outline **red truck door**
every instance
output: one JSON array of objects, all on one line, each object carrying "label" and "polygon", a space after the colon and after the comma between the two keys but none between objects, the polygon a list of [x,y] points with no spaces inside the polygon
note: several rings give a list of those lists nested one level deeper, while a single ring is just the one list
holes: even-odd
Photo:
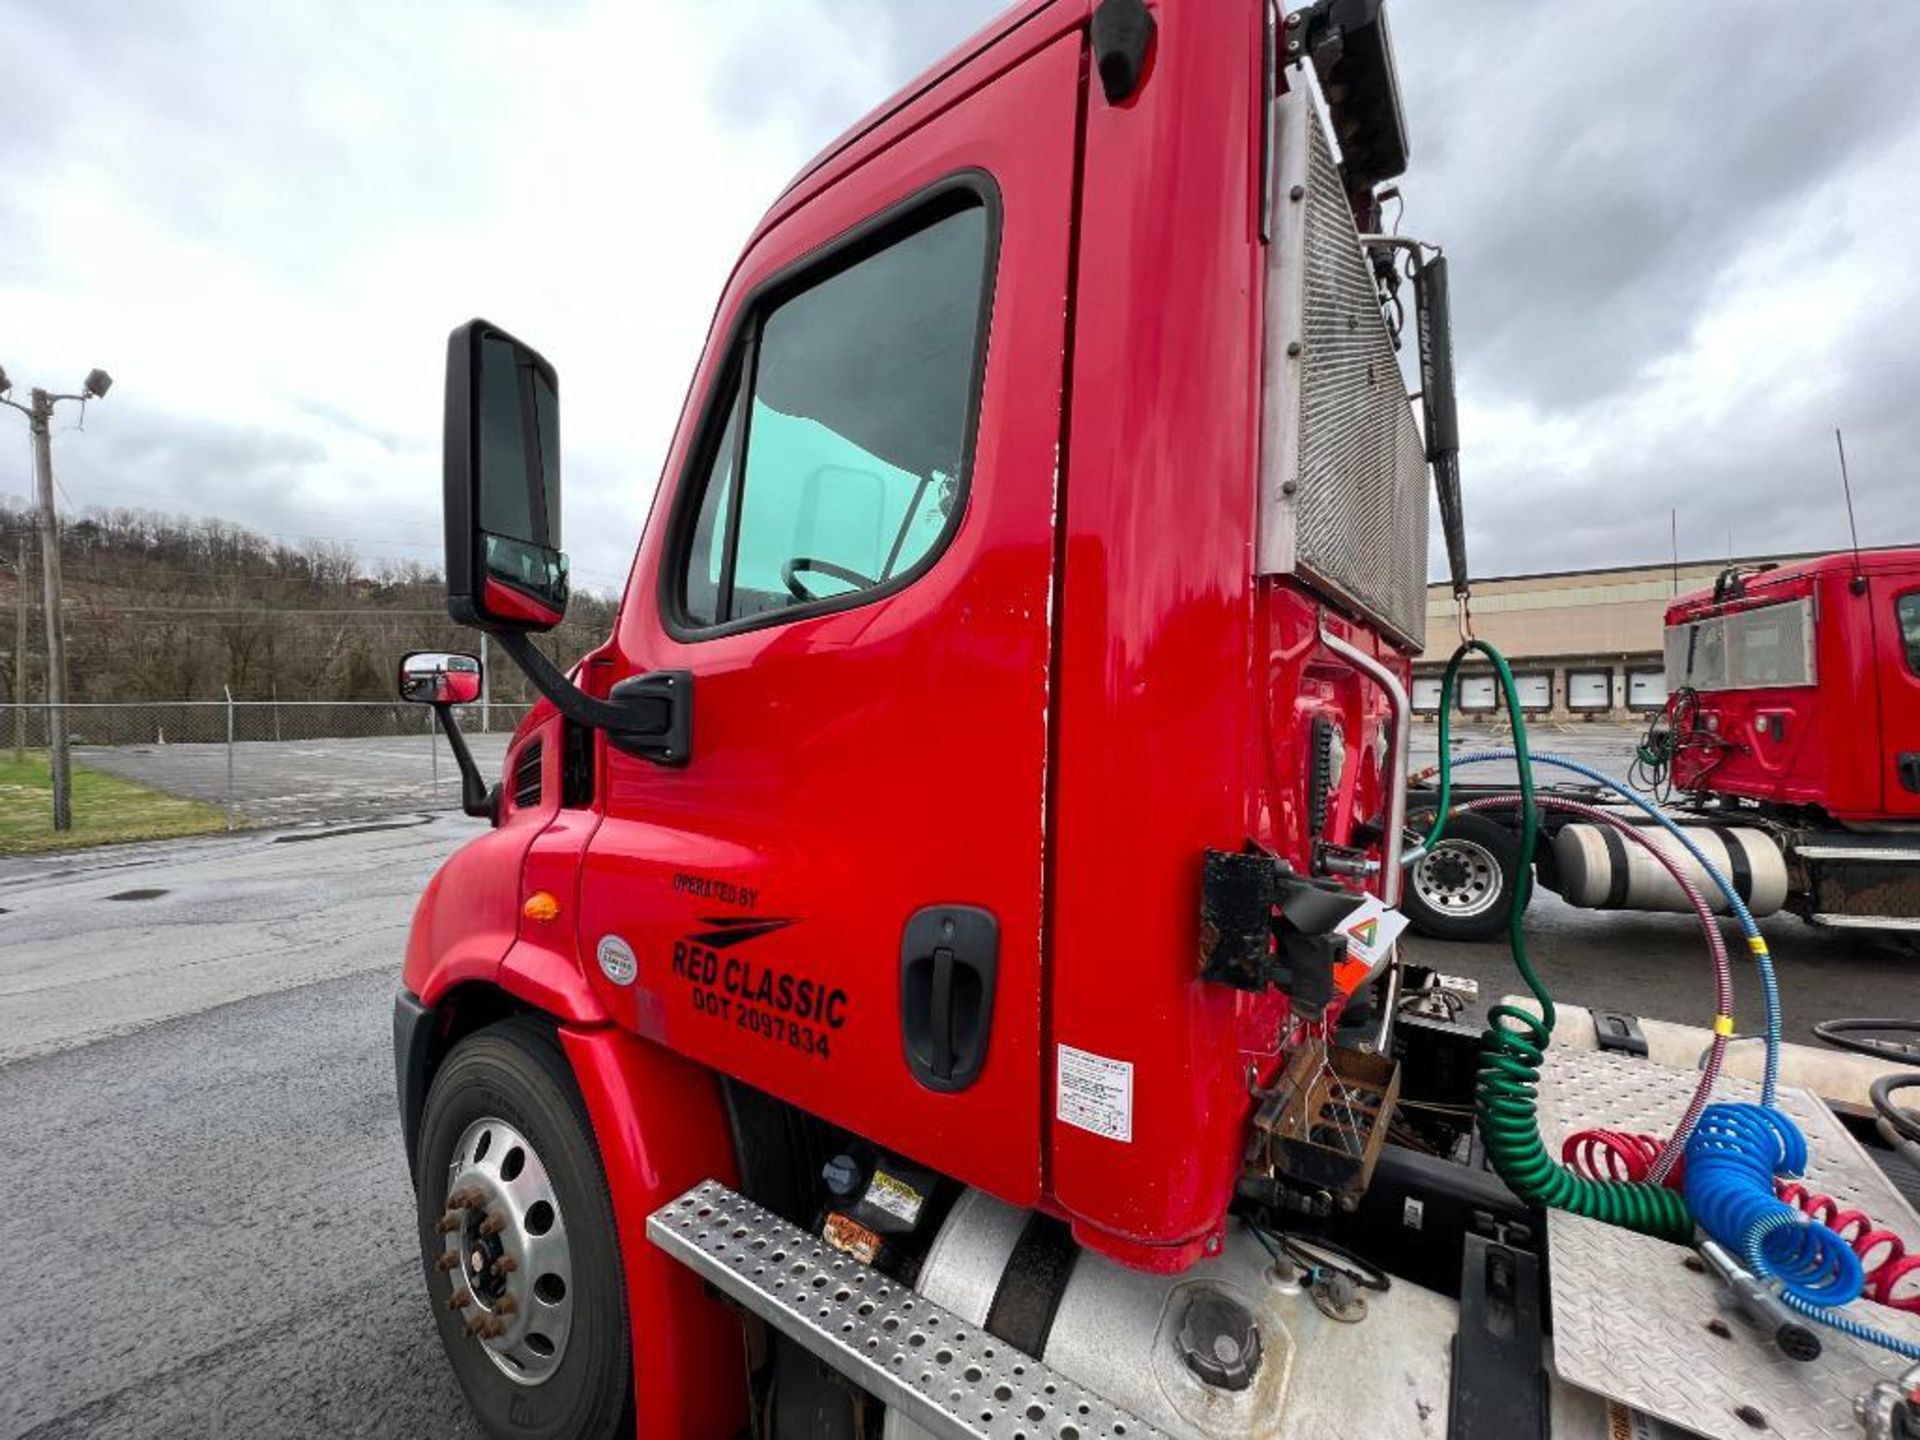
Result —
[{"label": "red truck door", "polygon": [[1879,640],[1875,667],[1880,676],[1879,692],[1885,751],[1882,761],[1884,807],[1889,816],[1920,817],[1920,572],[1874,574],[1872,578],[1874,631]]},{"label": "red truck door", "polygon": [[607,677],[678,668],[694,675],[691,762],[676,770],[603,749],[604,819],[589,847],[578,900],[583,951],[632,949],[638,977],[622,986],[589,969],[611,1011],[647,1037],[1015,1202],[1035,1199],[1040,1183],[1042,890],[1054,529],[1081,41],[1076,31],[1049,40],[1026,25],[803,180],[752,241],[723,298],[625,598]]}]

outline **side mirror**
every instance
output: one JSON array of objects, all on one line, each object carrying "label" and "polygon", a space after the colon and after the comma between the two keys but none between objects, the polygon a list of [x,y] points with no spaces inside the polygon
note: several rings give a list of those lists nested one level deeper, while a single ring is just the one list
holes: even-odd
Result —
[{"label": "side mirror", "polygon": [[397,685],[400,698],[411,703],[435,705],[463,705],[479,701],[482,688],[482,669],[480,660],[469,654],[436,652],[415,652],[407,655],[400,662]]},{"label": "side mirror", "polygon": [[455,330],[449,339],[444,439],[446,560],[449,611],[456,622],[495,632],[539,632],[553,629],[564,619],[569,593],[567,559],[562,552],[557,375],[539,354],[488,322],[475,320]]}]

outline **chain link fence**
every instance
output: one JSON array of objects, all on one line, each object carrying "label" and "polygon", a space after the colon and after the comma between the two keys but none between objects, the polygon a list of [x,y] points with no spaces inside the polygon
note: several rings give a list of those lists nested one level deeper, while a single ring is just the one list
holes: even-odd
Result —
[{"label": "chain link fence", "polygon": [[[399,702],[219,700],[71,704],[64,706],[69,758],[76,772],[92,771],[221,809],[227,828],[376,817],[397,812],[455,808],[461,798],[457,766],[427,707]],[[46,764],[53,711],[46,703],[0,706],[0,759],[19,762],[15,781],[31,782]],[[530,708],[524,703],[488,703],[457,708],[456,714],[485,778],[496,781],[511,733]]]}]

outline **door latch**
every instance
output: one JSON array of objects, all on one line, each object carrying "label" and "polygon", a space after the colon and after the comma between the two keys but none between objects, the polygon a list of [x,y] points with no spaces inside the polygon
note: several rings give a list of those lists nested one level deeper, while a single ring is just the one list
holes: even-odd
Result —
[{"label": "door latch", "polygon": [[935,1091],[952,1092],[967,1088],[978,1078],[987,1056],[993,1011],[997,965],[997,922],[990,912],[973,906],[943,905],[920,909],[908,920],[903,934],[901,965],[902,1038],[908,1066],[920,1084]]}]

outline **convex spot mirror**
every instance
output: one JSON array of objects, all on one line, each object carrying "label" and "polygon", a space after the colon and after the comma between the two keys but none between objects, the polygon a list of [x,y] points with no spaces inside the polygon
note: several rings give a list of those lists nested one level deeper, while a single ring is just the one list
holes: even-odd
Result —
[{"label": "convex spot mirror", "polygon": [[534,350],[482,319],[455,329],[449,340],[444,441],[446,554],[449,611],[456,622],[494,631],[547,631],[562,623],[569,594],[567,558],[562,554],[557,376],[552,366]]},{"label": "convex spot mirror", "polygon": [[477,658],[469,654],[440,652],[413,652],[401,659],[397,681],[398,694],[402,700],[420,704],[469,704],[479,700],[482,689],[482,665]]}]

